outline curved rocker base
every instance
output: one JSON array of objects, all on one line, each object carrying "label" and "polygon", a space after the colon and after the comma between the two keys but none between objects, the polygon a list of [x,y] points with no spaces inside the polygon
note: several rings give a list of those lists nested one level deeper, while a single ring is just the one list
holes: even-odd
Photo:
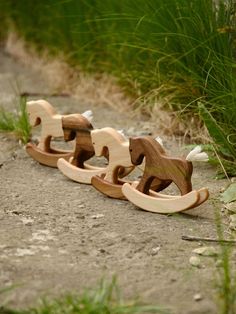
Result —
[{"label": "curved rocker base", "polygon": [[70,179],[79,183],[91,184],[92,177],[97,176],[95,175],[100,175],[106,172],[106,168],[96,167],[85,163],[85,169],[77,167],[73,165],[68,161],[62,158],[60,158],[57,163],[58,168],[64,175]]},{"label": "curved rocker base", "polygon": [[[192,207],[188,208],[188,209],[197,207],[198,206],[205,202],[209,197],[209,193],[208,189],[204,188],[201,189],[197,191],[199,194],[199,199],[197,203]],[[150,190],[149,193],[150,196],[153,196],[158,198],[167,199],[177,199],[181,196],[175,196],[169,195],[158,193],[152,190]]]},{"label": "curved rocker base", "polygon": [[92,179],[92,183],[93,187],[97,189],[98,191],[111,198],[120,199],[126,200],[126,198],[122,192],[122,181],[121,184],[115,184],[103,179],[103,177],[98,176],[94,176]]},{"label": "curved rocker base", "polygon": [[61,158],[68,160],[72,157],[73,153],[72,151],[66,151],[53,149],[52,148],[50,153],[48,152],[43,151],[37,147],[37,145],[30,143],[29,142],[26,146],[26,152],[35,160],[39,162],[39,163],[47,166],[56,168],[57,166],[57,161]]},{"label": "curved rocker base", "polygon": [[[130,202],[142,209],[148,211],[156,213],[167,214],[181,212],[199,205],[201,200],[202,200],[206,197],[204,192],[199,193],[198,191],[192,191],[182,196],[176,196],[168,197],[168,196],[153,192],[156,196],[148,195],[144,194],[138,191],[136,188],[137,183],[131,184],[125,183],[122,187],[122,192]],[[199,195],[202,193],[202,196]]]}]

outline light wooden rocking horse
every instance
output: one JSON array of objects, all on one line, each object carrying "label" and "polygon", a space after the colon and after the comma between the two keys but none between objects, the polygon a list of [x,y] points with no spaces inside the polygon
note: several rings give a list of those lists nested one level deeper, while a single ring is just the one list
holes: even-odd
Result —
[{"label": "light wooden rocking horse", "polygon": [[[135,165],[140,165],[145,157],[145,167],[142,177],[139,182],[133,182],[132,184],[126,183],[122,186],[122,191],[125,197],[131,202],[142,209],[153,212],[166,214],[180,212],[200,205],[209,198],[209,193],[206,187],[197,191],[192,189],[191,178],[193,167],[191,162],[185,159],[181,159],[168,157],[162,147],[154,138],[146,136],[147,137],[142,137],[130,138],[130,142],[129,149],[132,162]],[[179,196],[168,196],[157,192],[168,186],[172,182],[174,182],[180,191],[181,195]],[[155,178],[156,192],[151,189],[151,184]]]},{"label": "light wooden rocking horse", "polygon": [[122,192],[122,185],[124,182],[120,178],[129,174],[134,168],[131,161],[129,150],[129,143],[125,137],[119,132],[112,128],[107,127],[101,129],[93,130],[91,133],[92,141],[95,151],[96,156],[102,156],[108,152],[109,156],[109,161],[108,165],[102,175],[98,176],[94,176],[92,179],[92,185],[99,191],[108,196],[112,198],[116,198],[123,199],[125,198]]},{"label": "light wooden rocking horse", "polygon": [[27,101],[27,111],[29,118],[30,126],[34,127],[40,124],[41,126],[41,134],[38,145],[29,142],[26,146],[27,153],[37,161],[42,164],[53,167],[57,167],[57,162],[59,158],[63,158],[68,159],[72,156],[73,152],[66,150],[58,150],[51,147],[51,141],[52,137],[57,138],[63,136],[62,121],[62,116],[56,113],[55,109],[51,105],[51,104],[44,100],[39,100],[35,101]]},{"label": "light wooden rocking horse", "polygon": [[[75,149],[73,155],[69,161],[62,158],[58,159],[57,165],[60,171],[66,176],[72,180],[80,183],[91,184],[91,178],[96,175],[103,174],[106,170],[106,168],[92,166],[84,162],[94,156],[95,153],[91,138],[91,132],[93,128],[92,124],[84,117],[78,114],[76,116],[75,114],[62,117],[62,125],[64,133],[64,137],[65,141],[70,141],[75,139]],[[106,152],[103,157],[107,157]]]}]

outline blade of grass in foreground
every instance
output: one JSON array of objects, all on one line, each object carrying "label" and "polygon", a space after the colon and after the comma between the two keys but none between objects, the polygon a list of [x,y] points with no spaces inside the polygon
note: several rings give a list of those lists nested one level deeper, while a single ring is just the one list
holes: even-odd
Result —
[{"label": "blade of grass in foreground", "polygon": [[127,303],[123,302],[118,287],[114,278],[111,283],[104,282],[103,280],[97,290],[86,290],[83,294],[78,296],[72,295],[68,295],[59,299],[51,301],[43,301],[41,305],[35,308],[24,310],[17,310],[4,308],[0,308],[1,314],[149,314],[153,313],[160,314],[167,314],[171,312],[159,306],[143,305],[137,302],[132,301]]}]

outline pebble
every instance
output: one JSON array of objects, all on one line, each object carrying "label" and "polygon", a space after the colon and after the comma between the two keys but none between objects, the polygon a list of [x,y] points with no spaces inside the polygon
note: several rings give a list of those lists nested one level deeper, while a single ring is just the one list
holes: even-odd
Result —
[{"label": "pebble", "polygon": [[190,264],[195,267],[200,267],[201,265],[201,261],[199,257],[197,256],[191,256],[189,260]]},{"label": "pebble", "polygon": [[214,249],[216,248],[211,246],[207,247],[209,246],[203,246],[205,247],[200,247],[193,250],[193,253],[204,256],[214,256],[218,255],[218,253],[216,249]]},{"label": "pebble", "polygon": [[194,295],[194,299],[195,301],[199,301],[203,299],[201,294],[199,293],[198,293]]},{"label": "pebble", "polygon": [[161,248],[162,247],[158,246],[154,248],[152,248],[151,253],[152,257],[153,256],[157,255]]},{"label": "pebble", "polygon": [[102,214],[96,214],[91,216],[92,219],[97,219],[102,218],[105,216]]},{"label": "pebble", "polygon": [[25,249],[17,248],[15,255],[16,256],[21,257],[26,256],[33,255],[36,253],[34,252],[33,251],[29,249]]}]

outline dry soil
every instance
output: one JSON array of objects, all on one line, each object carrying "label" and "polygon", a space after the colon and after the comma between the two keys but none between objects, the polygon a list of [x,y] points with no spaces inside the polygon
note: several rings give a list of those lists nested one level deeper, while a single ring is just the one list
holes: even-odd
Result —
[{"label": "dry soil", "polygon": [[[155,214],[138,209],[129,202],[107,198],[90,186],[76,183],[69,180],[56,169],[43,166],[32,160],[14,137],[0,133],[0,198],[1,202],[0,215],[0,288],[15,284],[16,288],[1,298],[9,300],[9,304],[16,307],[34,306],[39,298],[60,295],[67,291],[81,291],[86,287],[94,287],[101,278],[110,278],[113,274],[117,275],[119,284],[126,299],[140,297],[143,301],[162,305],[171,309],[174,314],[206,314],[217,313],[217,295],[216,286],[217,270],[213,257],[201,257],[201,267],[192,267],[189,262],[193,250],[199,246],[199,242],[186,242],[181,239],[181,235],[191,235],[205,237],[216,237],[214,214],[214,208],[220,210],[220,204],[212,202],[218,197],[221,188],[228,182],[215,180],[215,170],[207,164],[194,164],[193,184],[194,188],[209,187],[211,199],[201,206],[184,214],[170,215]],[[110,126],[119,129],[123,129],[127,135],[148,134],[163,136],[166,150],[176,156],[186,154],[180,139],[175,141],[162,135],[157,122],[151,125],[147,120],[134,118],[128,112],[112,109],[106,105],[91,107],[72,97],[48,97],[59,113],[77,112],[92,109],[94,113],[94,127]],[[13,110],[19,100],[18,96],[19,92],[39,93],[50,93],[46,80],[41,73],[16,61],[2,51],[0,55],[0,105],[9,111]],[[201,296],[195,301],[197,293]],[[42,98],[38,96],[31,99]]]}]

